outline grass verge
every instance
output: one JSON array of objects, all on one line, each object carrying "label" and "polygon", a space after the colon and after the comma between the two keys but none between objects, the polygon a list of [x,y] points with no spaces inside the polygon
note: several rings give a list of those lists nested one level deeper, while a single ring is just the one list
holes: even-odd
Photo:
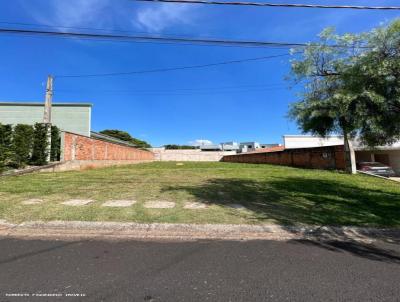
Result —
[{"label": "grass verge", "polygon": [[[0,218],[13,222],[40,220],[46,221],[57,220],[114,221],[185,223],[206,223],[257,224],[271,222],[288,225],[298,224],[329,225],[381,226],[394,227],[400,226],[400,185],[395,183],[362,175],[349,175],[339,172],[301,169],[279,166],[224,163],[185,163],[182,167],[173,162],[156,162],[143,164],[99,169],[76,172],[42,173],[11,177],[0,178]],[[129,208],[106,208],[100,206],[105,200],[132,199],[139,201]],[[176,207],[172,209],[145,209],[143,203],[151,200],[176,201]],[[59,204],[69,199],[94,199],[94,203],[86,206],[78,207],[69,207]],[[207,209],[190,210],[183,208],[184,202],[202,201],[210,205]],[[43,198],[45,203],[38,205],[22,205],[21,201],[33,198]],[[238,210],[227,207],[231,203],[243,204],[248,210]]]}]

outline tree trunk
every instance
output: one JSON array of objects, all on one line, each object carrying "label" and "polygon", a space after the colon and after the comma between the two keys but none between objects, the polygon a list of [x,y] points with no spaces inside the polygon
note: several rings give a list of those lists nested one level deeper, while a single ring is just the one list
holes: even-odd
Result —
[{"label": "tree trunk", "polygon": [[346,171],[351,174],[356,174],[356,165],[355,152],[351,141],[349,140],[347,132],[344,131],[344,141],[345,155]]}]

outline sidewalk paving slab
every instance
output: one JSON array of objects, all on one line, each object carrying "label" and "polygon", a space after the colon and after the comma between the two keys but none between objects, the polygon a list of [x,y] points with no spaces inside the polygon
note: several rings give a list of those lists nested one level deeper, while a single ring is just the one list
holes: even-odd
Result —
[{"label": "sidewalk paving slab", "polygon": [[137,201],[133,200],[109,200],[102,204],[102,207],[129,207],[137,203]]},{"label": "sidewalk paving slab", "polygon": [[231,203],[226,205],[228,206],[228,207],[239,210],[246,210],[247,208],[241,204]]},{"label": "sidewalk paving slab", "polygon": [[199,209],[204,209],[208,208],[208,205],[204,203],[198,202],[187,202],[184,206],[183,208],[186,209],[190,209],[194,210]]},{"label": "sidewalk paving slab", "polygon": [[146,208],[153,209],[159,209],[174,208],[175,206],[175,202],[163,201],[149,201],[144,204],[145,209]]},{"label": "sidewalk paving slab", "polygon": [[26,205],[35,205],[40,204],[44,202],[43,199],[27,199],[29,200],[25,200],[21,202],[21,204]]},{"label": "sidewalk paving slab", "polygon": [[91,203],[95,201],[91,200],[75,199],[71,200],[69,200],[61,203],[64,205],[71,206],[83,206]]}]

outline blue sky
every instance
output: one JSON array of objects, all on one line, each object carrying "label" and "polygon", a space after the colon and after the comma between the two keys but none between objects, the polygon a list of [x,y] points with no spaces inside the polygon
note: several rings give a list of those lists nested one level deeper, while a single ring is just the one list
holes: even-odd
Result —
[{"label": "blue sky", "polygon": [[[286,118],[288,104],[296,100],[295,92],[284,79],[289,70],[288,57],[199,69],[116,77],[72,79],[56,79],[54,102],[93,102],[92,128],[97,131],[108,128],[126,130],[134,136],[148,141],[155,146],[171,143],[185,144],[201,139],[215,142],[256,140],[265,143],[280,142],[282,134],[299,134],[297,126]],[[0,22],[18,22],[57,26],[100,28],[114,30],[126,30],[135,33],[145,33],[194,37],[300,42],[315,40],[318,33],[327,26],[335,26],[339,33],[365,31],[400,16],[397,11],[374,11],[264,8],[144,3],[122,0],[15,0],[0,2]],[[55,38],[10,36],[0,35],[0,101],[42,101],[44,97],[44,84],[47,74],[107,73],[202,64],[286,53],[286,49],[272,49],[137,43],[120,43],[104,41],[87,41]],[[381,0],[378,5],[398,5],[398,1]],[[373,1],[349,0],[345,3],[370,4]],[[311,1],[301,0],[296,3],[328,3],[320,0]],[[332,4],[343,4],[343,0],[330,0]],[[2,23],[2,27],[13,26]]]}]

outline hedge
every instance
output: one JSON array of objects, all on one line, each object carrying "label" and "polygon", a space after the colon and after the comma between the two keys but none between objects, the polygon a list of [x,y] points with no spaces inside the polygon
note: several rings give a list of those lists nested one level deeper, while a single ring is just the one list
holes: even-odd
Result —
[{"label": "hedge", "polygon": [[48,150],[48,142],[49,128],[48,124],[40,123],[36,123],[34,126],[33,147],[31,159],[31,164],[40,166],[43,165],[47,164]]},{"label": "hedge", "polygon": [[24,167],[30,162],[31,152],[33,144],[33,139],[34,131],[33,126],[21,124],[17,124],[14,129],[12,142],[13,160],[13,165],[17,168]]},{"label": "hedge", "polygon": [[48,143],[48,135],[51,135],[50,158],[51,161],[59,161],[61,148],[60,130],[55,126],[49,127],[49,125],[41,123],[36,123],[34,126],[19,124],[14,127],[11,125],[6,125],[0,124],[0,172],[8,168],[22,168],[29,164],[30,165],[44,165],[48,163],[49,148]]},{"label": "hedge", "polygon": [[55,126],[51,126],[51,142],[50,161],[55,162],[53,161],[58,161],[60,160],[61,148],[61,141],[60,130]]},{"label": "hedge", "polygon": [[6,166],[10,166],[12,159],[12,153],[13,155],[12,148],[12,126],[10,125],[6,125],[0,124],[0,170],[4,170]]}]

